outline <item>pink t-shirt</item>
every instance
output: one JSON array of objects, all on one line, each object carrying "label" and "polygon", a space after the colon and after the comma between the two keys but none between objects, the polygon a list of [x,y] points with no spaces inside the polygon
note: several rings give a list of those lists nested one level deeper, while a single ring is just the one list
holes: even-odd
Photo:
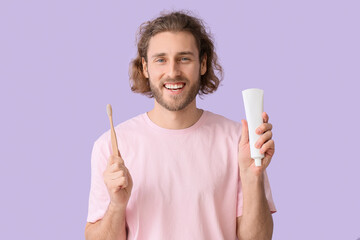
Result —
[{"label": "pink t-shirt", "polygon": [[[236,239],[236,217],[242,215],[243,198],[237,157],[238,145],[241,133],[241,124],[205,110],[200,119],[189,128],[177,130],[164,129],[158,126],[151,121],[146,113],[140,115],[120,124],[115,127],[120,152],[133,178],[133,188],[126,211],[126,220],[129,228],[128,239],[135,239],[139,240],[148,239],[182,239],[217,239]],[[94,144],[91,162],[91,185],[89,201],[88,222],[95,222],[103,217],[109,204],[109,197],[102,175],[106,167],[108,159],[112,153],[110,131],[106,131]],[[272,198],[269,182],[265,172],[265,191],[271,212],[276,211]]]}]

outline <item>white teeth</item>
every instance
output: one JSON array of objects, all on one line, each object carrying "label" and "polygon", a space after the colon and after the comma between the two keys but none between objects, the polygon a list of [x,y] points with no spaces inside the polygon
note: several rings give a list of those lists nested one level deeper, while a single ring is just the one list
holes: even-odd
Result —
[{"label": "white teeth", "polygon": [[177,89],[179,89],[183,88],[184,84],[165,84],[165,87],[168,89],[173,89],[171,90]]}]

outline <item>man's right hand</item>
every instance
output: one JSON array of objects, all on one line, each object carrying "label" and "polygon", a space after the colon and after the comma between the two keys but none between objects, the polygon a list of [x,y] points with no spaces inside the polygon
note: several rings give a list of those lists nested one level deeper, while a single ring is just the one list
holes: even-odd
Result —
[{"label": "man's right hand", "polygon": [[110,204],[113,208],[120,209],[125,209],[129,200],[131,193],[133,185],[132,178],[129,172],[124,163],[124,161],[119,153],[120,157],[114,156],[110,156],[108,162],[106,169],[103,174],[104,181],[107,187],[108,192],[110,196]]},{"label": "man's right hand", "polygon": [[120,157],[114,156],[109,157],[106,169],[103,173],[103,178],[109,194],[110,196],[110,202],[109,207],[102,219],[93,223],[89,222],[86,224],[85,233],[85,238],[88,240],[121,239],[126,239],[127,234],[126,227],[126,221],[125,217],[126,213],[126,209],[131,193],[133,185],[132,178],[119,152]]}]

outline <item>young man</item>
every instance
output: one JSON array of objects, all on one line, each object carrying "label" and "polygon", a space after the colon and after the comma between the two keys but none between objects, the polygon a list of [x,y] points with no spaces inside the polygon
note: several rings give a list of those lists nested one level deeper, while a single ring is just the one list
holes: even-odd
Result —
[{"label": "young man", "polygon": [[219,79],[215,74],[216,70],[222,76],[222,68],[218,63],[213,44],[201,20],[182,12],[173,12],[145,23],[140,27],[137,58],[132,61],[131,76],[132,90],[154,98],[154,109],[118,125],[115,129],[118,138],[120,157],[112,157],[110,131],[106,132],[95,142],[92,154],[92,172],[88,220],[85,232],[86,240],[153,239],[217,239],[271,239],[273,228],[272,212],[276,211],[272,198],[270,188],[265,169],[269,164],[274,153],[274,142],[267,114],[263,113],[264,123],[258,128],[258,134],[262,134],[256,145],[265,155],[261,167],[255,167],[254,161],[250,156],[247,122],[243,119],[241,124],[196,107],[196,94],[207,94],[215,91],[219,84]]}]

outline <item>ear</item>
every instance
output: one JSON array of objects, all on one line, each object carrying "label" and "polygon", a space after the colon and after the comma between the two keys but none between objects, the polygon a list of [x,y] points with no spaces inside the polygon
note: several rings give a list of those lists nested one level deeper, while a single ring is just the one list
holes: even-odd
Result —
[{"label": "ear", "polygon": [[206,73],[207,69],[207,57],[206,53],[204,53],[201,61],[201,70],[200,68],[201,75],[204,75]]},{"label": "ear", "polygon": [[145,57],[142,57],[142,61],[143,71],[143,75],[147,78],[149,78],[148,73],[147,63],[144,58]]}]

